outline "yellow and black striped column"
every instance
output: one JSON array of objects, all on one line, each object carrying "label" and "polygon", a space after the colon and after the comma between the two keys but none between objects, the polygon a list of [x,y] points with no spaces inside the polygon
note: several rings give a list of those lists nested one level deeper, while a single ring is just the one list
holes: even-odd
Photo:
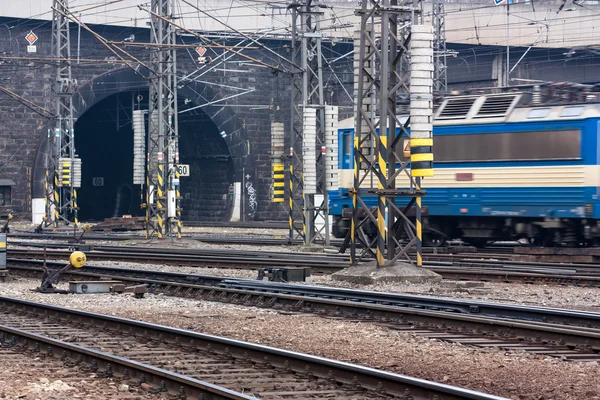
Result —
[{"label": "yellow and black striped column", "polygon": [[[150,184],[150,155],[148,152],[147,156],[146,171],[146,176],[145,183],[146,181],[145,200],[145,212],[146,234],[146,239],[150,238],[150,192],[151,189]],[[143,203],[143,196],[141,202]]]},{"label": "yellow and black striped column", "polygon": [[54,175],[54,179],[53,196],[55,208],[54,209],[54,227],[58,227],[59,223],[60,205],[60,198],[59,175],[59,171],[55,169]]},{"label": "yellow and black striped column", "polygon": [[165,212],[164,207],[162,200],[164,196],[165,190],[164,170],[163,153],[158,153],[158,157],[157,190],[156,202],[157,208],[157,236],[159,239],[163,239],[164,227],[164,216]]},{"label": "yellow and black striped column", "polygon": [[[433,164],[433,154],[432,150],[433,142],[433,138],[411,138],[410,142],[411,154],[411,174],[415,179],[415,186],[417,191],[421,191],[421,177],[430,177],[434,175]],[[415,198],[416,208],[416,218],[417,258],[416,263],[418,267],[422,267],[422,199],[419,193]]]},{"label": "yellow and black striped column", "polygon": [[273,203],[282,203],[286,200],[284,198],[285,192],[285,172],[283,163],[273,163]]},{"label": "yellow and black striped column", "polygon": [[293,243],[294,236],[293,215],[293,189],[294,191],[293,182],[293,167],[290,160],[289,171],[289,244]]},{"label": "yellow and black striped column", "polygon": [[[175,197],[176,207],[176,213],[177,221],[176,219],[177,227],[177,238],[180,239],[182,238],[182,233],[181,210],[181,204],[180,187],[180,183],[175,186],[175,193],[176,199]],[[180,182],[180,177],[179,170],[175,164],[175,178],[176,182]]]},{"label": "yellow and black striped column", "polygon": [[[416,244],[416,261],[417,267],[422,267],[423,262],[422,253],[422,198],[419,194],[415,199],[416,207],[416,225],[415,223],[416,231],[416,237],[417,239]],[[421,186],[421,178],[416,176],[415,181],[415,186],[417,191],[419,191]]]},{"label": "yellow and black striped column", "polygon": [[[306,246],[310,243],[307,242],[307,223],[306,225],[307,219],[306,209],[307,201],[307,197],[309,196],[303,196],[304,205],[302,213],[303,213],[303,220],[302,218],[303,224],[303,245]],[[304,184],[304,175],[302,175],[302,181]]]},{"label": "yellow and black striped column", "polygon": [[432,150],[433,142],[433,138],[410,138],[411,160],[411,173],[413,177],[430,177],[434,175],[433,164],[433,154]]},{"label": "yellow and black striped column", "polygon": [[79,226],[78,213],[77,193],[77,189],[73,188],[72,202],[73,212],[74,224],[76,228]]},{"label": "yellow and black striped column", "polygon": [[359,153],[359,137],[355,134],[353,142],[354,142],[353,184],[352,199],[353,209],[350,234],[351,242],[350,264],[353,265],[357,263],[356,252],[356,230],[358,226],[358,192],[360,183],[359,180],[359,168],[360,164]]},{"label": "yellow and black striped column", "polygon": [[[385,214],[386,200],[386,195],[380,192],[378,196],[377,223],[377,249],[376,253],[377,267],[385,267],[386,232]],[[377,158],[379,170],[378,171],[378,189],[383,191],[386,187],[387,177],[387,137],[380,135],[377,141]]]},{"label": "yellow and black striped column", "polygon": [[[45,174],[45,189],[44,193],[45,203],[45,210],[46,210],[45,214],[46,220],[43,222],[47,221],[50,214],[51,207],[51,203],[49,197],[49,173],[48,169],[46,169]],[[44,227],[48,225],[44,224]]]}]

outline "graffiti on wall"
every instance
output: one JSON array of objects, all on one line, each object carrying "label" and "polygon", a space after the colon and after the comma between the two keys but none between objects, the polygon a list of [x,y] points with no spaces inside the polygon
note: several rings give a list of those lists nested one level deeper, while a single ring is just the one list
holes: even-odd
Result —
[{"label": "graffiti on wall", "polygon": [[252,182],[247,181],[245,185],[246,189],[247,203],[247,215],[251,218],[255,218],[258,207],[257,196],[257,191],[253,186]]}]

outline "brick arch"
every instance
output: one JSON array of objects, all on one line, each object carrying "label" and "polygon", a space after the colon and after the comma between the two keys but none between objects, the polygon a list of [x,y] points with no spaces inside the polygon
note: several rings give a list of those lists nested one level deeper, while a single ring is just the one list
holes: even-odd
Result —
[{"label": "brick arch", "polygon": [[[84,81],[80,81],[77,90],[73,96],[74,116],[75,120],[100,101],[112,95],[122,92],[137,91],[143,91],[148,89],[147,70],[140,68],[137,73],[130,68],[126,67],[113,70]],[[234,168],[236,180],[241,177],[243,165],[249,160],[249,149],[247,133],[241,120],[231,108],[218,105],[203,106],[202,111],[208,115],[220,131],[225,131],[227,135],[224,140],[234,160]],[[40,134],[40,140],[32,172],[32,194],[34,198],[44,198],[45,170],[45,159],[47,152],[46,130]],[[199,105],[206,103],[206,99],[214,98],[218,92],[204,84],[197,82],[193,82],[178,89],[178,97],[189,99],[191,105],[195,104]]]}]

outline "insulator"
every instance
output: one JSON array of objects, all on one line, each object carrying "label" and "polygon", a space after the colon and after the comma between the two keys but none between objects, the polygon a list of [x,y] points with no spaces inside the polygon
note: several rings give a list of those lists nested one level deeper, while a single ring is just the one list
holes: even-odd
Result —
[{"label": "insulator", "polygon": [[338,176],[338,106],[326,106],[325,109],[325,176],[327,190],[337,189],[339,187]]},{"label": "insulator", "polygon": [[303,151],[303,158],[302,162],[303,168],[303,190],[304,194],[317,194],[317,188],[316,150],[316,115],[317,109],[313,107],[305,107],[303,113],[303,141],[302,145]]},{"label": "insulator", "polygon": [[411,31],[410,52],[410,139],[411,161],[411,176],[416,177],[424,177],[433,176],[433,76],[434,72],[433,51],[433,31],[431,25],[412,25]]},{"label": "insulator", "polygon": [[133,148],[133,184],[143,184],[145,180],[145,156],[146,152],[145,145],[145,136],[146,136],[144,120],[144,114],[142,110],[133,110],[133,121],[134,145]]},{"label": "insulator", "polygon": [[58,178],[59,186],[66,187],[73,185],[73,187],[77,188],[81,187],[81,174],[82,166],[81,159],[75,156],[72,160],[70,157],[59,157],[58,173],[59,177]]}]

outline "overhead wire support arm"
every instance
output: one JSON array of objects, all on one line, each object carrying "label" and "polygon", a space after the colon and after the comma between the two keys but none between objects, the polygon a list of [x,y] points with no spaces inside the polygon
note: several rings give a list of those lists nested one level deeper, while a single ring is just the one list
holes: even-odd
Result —
[{"label": "overhead wire support arm", "polygon": [[50,111],[28,100],[22,96],[20,96],[7,88],[3,86],[0,86],[0,91],[4,93],[18,102],[22,104],[44,118],[54,118],[56,115]]},{"label": "overhead wire support arm", "polygon": [[291,65],[299,70],[303,69],[301,66],[296,64],[291,60],[288,59],[254,39],[250,36],[234,28],[230,25],[224,22],[207,12],[192,4],[186,0],[180,0],[184,3],[190,6],[205,15],[245,38],[256,44],[261,48],[276,56],[278,58],[282,60]]},{"label": "overhead wire support arm", "polygon": [[223,49],[255,63],[272,69],[281,72],[289,72],[283,69],[279,66],[270,65],[254,58],[232,49],[225,45],[222,45],[198,33],[188,29],[150,10],[147,9],[140,5],[139,8],[143,10],[148,11],[152,16],[165,22],[189,34],[197,37],[201,39],[207,43],[211,43],[214,47]]},{"label": "overhead wire support arm", "polygon": [[[65,6],[64,10],[57,9],[56,7],[52,7],[54,11],[69,19],[83,28],[98,40],[112,53],[137,74],[144,78],[147,78],[139,72],[139,68],[132,64],[137,64],[145,68],[151,72],[149,73],[154,73],[147,65],[128,52],[120,48],[111,46],[105,38],[95,32],[71,13],[70,14]],[[128,56],[133,62],[124,58],[114,49],[116,49]],[[55,0],[58,5],[64,6],[59,0]]]},{"label": "overhead wire support arm", "polygon": [[[114,41],[107,41],[107,43],[111,45],[116,45],[138,47],[165,47],[182,48],[184,49],[197,47],[199,44],[171,44],[169,45],[153,43],[141,42],[136,42]],[[252,50],[260,48],[258,47],[234,46],[226,46],[227,48],[236,49],[247,49]],[[203,44],[203,47],[210,48],[222,48],[222,46],[206,45]]]}]

